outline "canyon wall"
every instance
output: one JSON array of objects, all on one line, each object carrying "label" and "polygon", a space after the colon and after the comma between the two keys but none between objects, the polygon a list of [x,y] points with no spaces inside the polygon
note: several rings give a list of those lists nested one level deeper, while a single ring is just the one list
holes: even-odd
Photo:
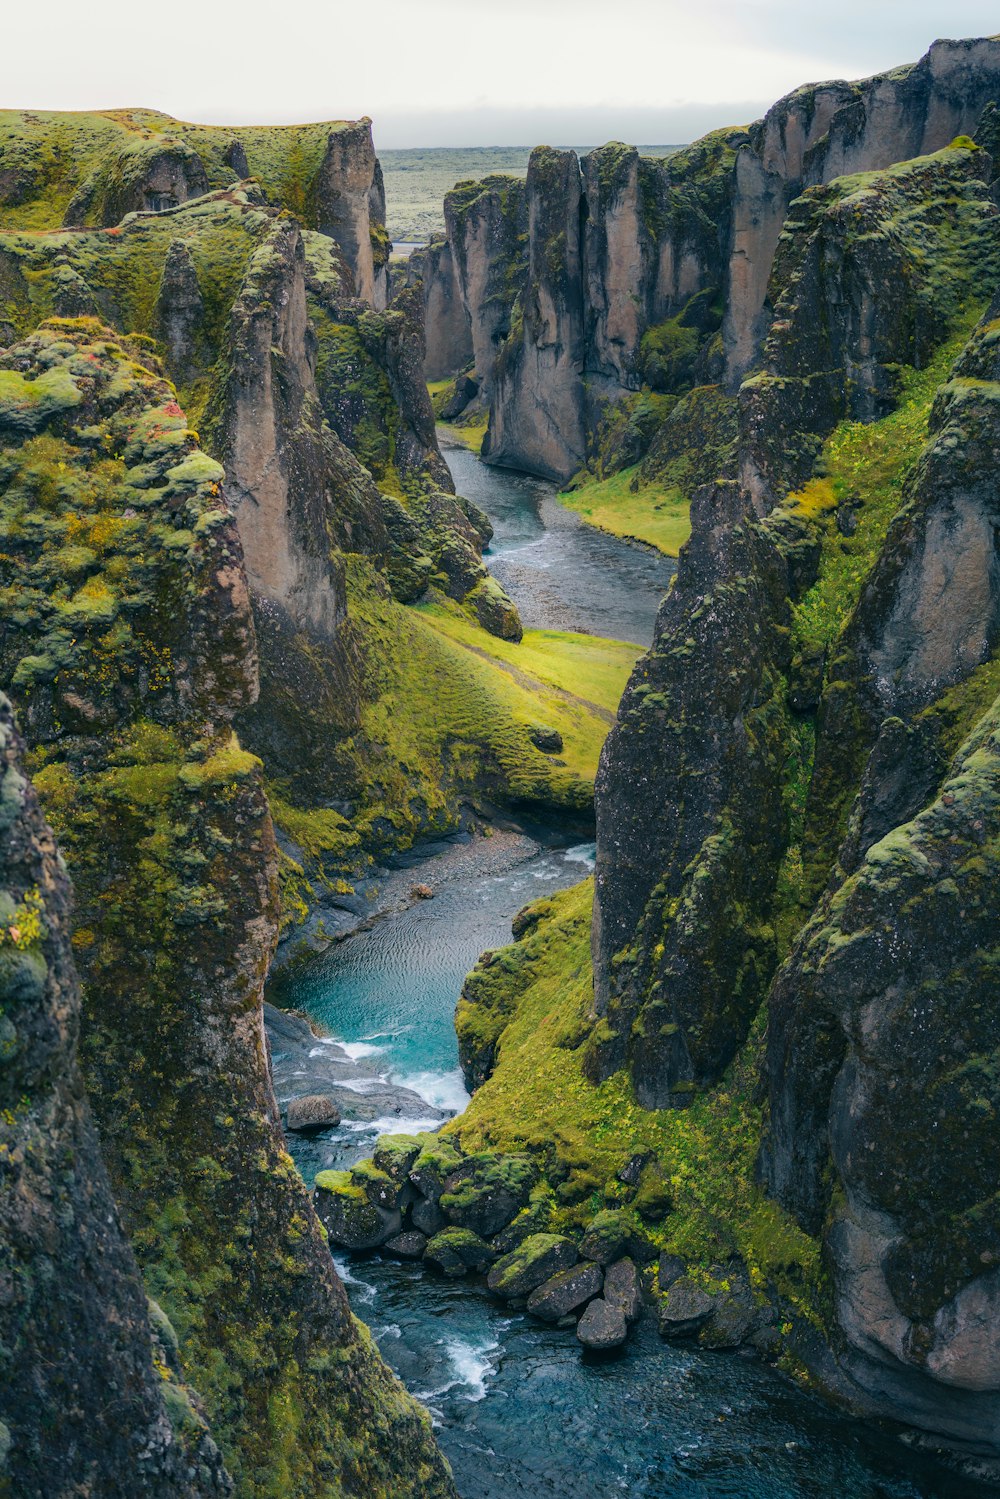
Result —
[{"label": "canyon wall", "polygon": [[[633,395],[645,387],[679,401],[694,388],[715,384],[732,396],[761,355],[775,312],[769,293],[772,266],[792,202],[809,188],[941,150],[958,136],[974,134],[986,106],[1000,97],[1000,40],[937,41],[920,62],[858,83],[811,84],[781,99],[762,120],[746,128],[718,131],[662,160],[640,158],[634,148],[613,144],[564,163],[555,181],[546,165],[554,153],[539,148],[522,195],[505,207],[487,184],[463,184],[457,193],[472,206],[470,216],[447,219],[447,245],[421,264],[426,310],[454,305],[456,284],[474,345],[472,361],[452,313],[452,333],[433,358],[436,379],[451,358],[451,373],[473,376],[464,398],[489,402],[490,427],[483,454],[490,460],[566,481],[586,465],[601,468],[609,404],[629,410]],[[511,267],[508,245],[527,215],[530,270],[523,260]],[[555,442],[545,416],[531,419],[544,386],[544,405],[557,415],[563,438]],[[499,330],[504,338],[492,359],[488,344]]]}]

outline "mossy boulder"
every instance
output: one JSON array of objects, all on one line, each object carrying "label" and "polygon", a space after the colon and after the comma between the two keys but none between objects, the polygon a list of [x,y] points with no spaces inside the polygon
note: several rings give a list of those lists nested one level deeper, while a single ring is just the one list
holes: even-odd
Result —
[{"label": "mossy boulder", "polygon": [[413,1163],[409,1175],[409,1180],[419,1193],[430,1202],[437,1203],[445,1189],[445,1184],[451,1174],[457,1170],[464,1159],[460,1148],[448,1138],[436,1138],[423,1147]]},{"label": "mossy boulder", "polygon": [[378,1247],[402,1231],[402,1216],[398,1210],[386,1210],[373,1203],[364,1187],[356,1183],[349,1171],[324,1171],[317,1174],[313,1199],[317,1213],[334,1244],[350,1250],[361,1251]]},{"label": "mossy boulder", "polygon": [[682,1277],[673,1283],[662,1300],[658,1309],[658,1324],[661,1335],[666,1338],[684,1338],[694,1336],[707,1322],[716,1307],[716,1298],[698,1282],[688,1277]]},{"label": "mossy boulder", "polygon": [[541,1233],[529,1236],[516,1249],[499,1260],[490,1272],[488,1279],[489,1290],[508,1300],[525,1297],[552,1276],[573,1266],[578,1258],[577,1248],[570,1239],[558,1234]]},{"label": "mossy boulder", "polygon": [[467,1229],[452,1226],[441,1230],[428,1241],[424,1253],[424,1263],[451,1278],[459,1278],[471,1272],[479,1274],[485,1273],[493,1262],[494,1256],[490,1246],[477,1234]]},{"label": "mossy boulder", "polygon": [[621,1257],[627,1249],[630,1238],[629,1227],[622,1213],[612,1210],[606,1210],[597,1214],[589,1223],[580,1245],[581,1256],[607,1266]]},{"label": "mossy boulder", "polygon": [[411,1169],[427,1142],[423,1137],[401,1134],[381,1136],[374,1149],[372,1158],[375,1167],[395,1181],[400,1182],[408,1180]]},{"label": "mossy boulder", "polygon": [[603,1275],[599,1266],[592,1261],[585,1261],[557,1273],[532,1290],[528,1297],[527,1311],[542,1320],[556,1322],[575,1312],[600,1293],[603,1285]]},{"label": "mossy boulder", "polygon": [[485,1238],[491,1237],[509,1224],[527,1202],[537,1177],[536,1169],[526,1157],[494,1155],[488,1151],[465,1159],[449,1176],[438,1203],[449,1221],[461,1227],[471,1229]]}]

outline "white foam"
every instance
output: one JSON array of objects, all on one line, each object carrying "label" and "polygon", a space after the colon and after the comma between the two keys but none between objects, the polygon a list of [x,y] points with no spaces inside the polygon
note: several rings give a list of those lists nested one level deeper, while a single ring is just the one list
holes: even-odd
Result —
[{"label": "white foam", "polygon": [[457,1068],[448,1072],[423,1071],[409,1074],[394,1074],[391,1080],[416,1092],[427,1102],[437,1107],[458,1113],[464,1110],[470,1100],[461,1070]]},{"label": "white foam", "polygon": [[385,1048],[374,1044],[370,1041],[359,1041],[355,1042],[342,1042],[338,1043],[347,1057],[353,1061],[357,1061],[383,1052]]},{"label": "white foam", "polygon": [[489,1356],[499,1348],[500,1344],[494,1340],[478,1347],[457,1338],[450,1338],[442,1341],[454,1375],[443,1384],[427,1391],[418,1392],[417,1398],[425,1402],[458,1389],[465,1391],[462,1398],[473,1403],[481,1401],[487,1393],[487,1378],[495,1372],[493,1361]]},{"label": "white foam", "polygon": [[381,1117],[369,1121],[344,1119],[341,1128],[358,1133],[371,1133],[376,1135],[406,1133],[413,1134],[437,1131],[443,1122],[440,1118],[429,1119],[413,1118],[398,1115]]},{"label": "white foam", "polygon": [[366,1304],[373,1302],[378,1291],[375,1286],[358,1278],[353,1274],[347,1261],[337,1256],[333,1256],[335,1268],[341,1280],[345,1285],[357,1287],[356,1295],[358,1300]]},{"label": "white foam", "polygon": [[565,861],[584,864],[588,869],[593,870],[596,865],[596,844],[592,842],[571,847],[565,850],[563,856]]}]

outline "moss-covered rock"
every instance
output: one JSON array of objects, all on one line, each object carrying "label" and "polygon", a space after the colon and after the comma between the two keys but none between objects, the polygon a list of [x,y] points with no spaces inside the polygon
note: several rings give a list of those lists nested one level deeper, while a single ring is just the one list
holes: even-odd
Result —
[{"label": "moss-covered rock", "polygon": [[488,1276],[489,1289],[507,1300],[525,1297],[557,1273],[571,1268],[579,1257],[576,1247],[570,1239],[557,1234],[543,1233],[529,1236],[515,1250],[499,1259]]},{"label": "moss-covered rock", "polygon": [[424,1263],[451,1278],[460,1278],[471,1272],[479,1274],[485,1273],[495,1258],[490,1246],[477,1234],[469,1229],[451,1226],[441,1230],[428,1241],[423,1256]]}]

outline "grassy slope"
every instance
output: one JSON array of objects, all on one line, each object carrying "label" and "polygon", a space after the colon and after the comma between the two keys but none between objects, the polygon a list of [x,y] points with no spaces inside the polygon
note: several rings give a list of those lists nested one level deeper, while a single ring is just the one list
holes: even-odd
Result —
[{"label": "grassy slope", "polygon": [[761,1133],[761,1109],[751,1101],[759,1037],[755,1037],[720,1088],[700,1096],[689,1111],[645,1111],[634,1102],[626,1073],[620,1072],[596,1088],[583,1077],[581,1041],[588,1031],[592,994],[590,946],[591,879],[543,903],[546,915],[533,932],[508,953],[513,963],[530,969],[530,981],[519,997],[515,1016],[503,1033],[498,1066],[451,1129],[467,1150],[486,1145],[506,1151],[554,1146],[561,1164],[572,1172],[574,1201],[561,1210],[565,1224],[581,1224],[620,1197],[616,1174],[634,1153],[651,1152],[660,1164],[673,1207],[652,1234],[661,1246],[705,1266],[736,1251],[745,1257],[754,1279],[773,1280],[794,1302],[803,1283],[819,1275],[818,1249],[754,1183],[754,1166]]},{"label": "grassy slope", "polygon": [[637,471],[636,467],[629,467],[603,480],[586,483],[581,489],[559,495],[561,504],[577,513],[587,523],[615,535],[648,543],[670,557],[675,557],[690,534],[690,504],[682,491],[675,487],[644,486],[633,493],[630,486]]},{"label": "grassy slope", "polygon": [[[720,1086],[698,1096],[690,1110],[647,1112],[636,1104],[624,1071],[595,1088],[582,1074],[582,1042],[593,1026],[590,944],[591,881],[544,902],[542,920],[524,940],[495,956],[489,969],[507,994],[509,1019],[501,1034],[496,1069],[452,1128],[467,1149],[486,1144],[504,1151],[552,1146],[571,1184],[560,1193],[563,1222],[579,1225],[618,1200],[617,1172],[633,1153],[652,1152],[668,1184],[673,1205],[654,1230],[656,1242],[704,1268],[733,1251],[744,1256],[756,1285],[770,1280],[793,1306],[812,1318],[824,1295],[818,1245],[763,1195],[754,1177],[763,1121],[757,1098],[765,1017],[762,1011],[748,1041]],[[817,478],[787,502],[822,526],[823,548],[818,580],[794,611],[796,648],[805,652],[832,646],[847,621],[902,501],[906,477],[923,448],[933,398],[976,322],[978,310],[964,313],[956,331],[923,371],[906,371],[899,407],[877,424],[842,423],[827,440]],[[799,840],[812,764],[813,724],[803,718],[797,743],[790,743],[786,779],[794,839],[781,874],[776,925],[780,948],[786,952],[810,907],[799,904],[804,886]],[[941,700],[940,709],[955,718],[954,739],[994,695],[999,667],[991,661]],[[834,509],[847,495],[860,498],[855,536],[843,538],[834,523]],[[461,1003],[458,1027],[473,1037],[497,1024],[488,1011]]]},{"label": "grassy slope", "polygon": [[[284,860],[283,908],[286,921],[304,917],[315,879],[340,890],[391,846],[404,847],[432,833],[454,827],[462,798],[520,805],[559,814],[590,817],[599,754],[639,648],[590,636],[529,631],[520,646],[492,637],[447,600],[411,609],[389,598],[367,563],[353,558],[349,572],[349,610],[365,660],[360,733],[331,749],[359,790],[359,812],[349,821],[329,807],[306,809],[294,805],[282,784],[268,786],[274,819],[305,856],[304,864]],[[544,755],[531,741],[530,731],[537,724],[556,729],[564,739],[561,753]]]}]

